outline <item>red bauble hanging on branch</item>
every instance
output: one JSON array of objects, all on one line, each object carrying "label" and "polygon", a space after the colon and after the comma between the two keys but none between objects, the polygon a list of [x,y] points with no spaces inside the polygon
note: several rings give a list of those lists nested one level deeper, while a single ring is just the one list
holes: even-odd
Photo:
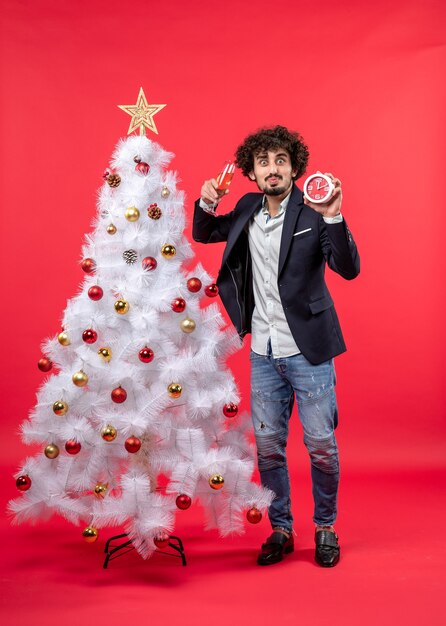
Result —
[{"label": "red bauble hanging on branch", "polygon": [[170,538],[168,533],[166,532],[162,532],[164,533],[161,533],[152,540],[157,548],[162,549],[166,548],[169,544],[169,540]]},{"label": "red bauble hanging on branch", "polygon": [[38,366],[39,370],[43,372],[47,372],[51,370],[53,365],[51,360],[46,357],[42,357],[38,362]]},{"label": "red bauble hanging on branch", "polygon": [[140,161],[136,166],[135,168],[138,173],[142,175],[146,175],[148,174],[150,170],[150,166],[146,162]]},{"label": "red bauble hanging on branch", "polygon": [[136,437],[132,436],[128,438],[127,438],[125,442],[125,446],[126,450],[130,453],[134,453],[138,452],[141,447],[141,440]]},{"label": "red bauble hanging on branch", "polygon": [[19,476],[16,480],[16,487],[21,491],[26,491],[30,488],[32,483],[31,478],[27,475],[21,475],[23,476]]},{"label": "red bauble hanging on branch", "polygon": [[78,441],[74,440],[68,440],[65,444],[65,449],[67,453],[71,455],[75,455],[79,453],[81,449],[81,445]]},{"label": "red bauble hanging on branch", "polygon": [[249,523],[256,524],[260,522],[262,518],[262,513],[255,507],[253,507],[247,511],[246,516],[247,519]]},{"label": "red bauble hanging on branch", "polygon": [[119,386],[119,387],[114,389],[111,393],[111,399],[116,403],[122,403],[126,400],[127,396],[127,392],[123,388]]},{"label": "red bauble hanging on branch", "polygon": [[96,301],[100,300],[103,296],[103,290],[100,286],[96,285],[93,286],[88,289],[88,295],[91,300]]},{"label": "red bauble hanging on branch", "polygon": [[176,501],[176,506],[181,510],[187,510],[191,505],[192,501],[190,497],[185,494],[181,494],[177,496]]},{"label": "red bauble hanging on branch", "polygon": [[96,268],[95,261],[91,258],[86,258],[82,260],[81,265],[82,270],[86,273],[93,273]]},{"label": "red bauble hanging on branch", "polygon": [[154,357],[154,353],[153,350],[146,346],[139,351],[139,360],[144,363],[148,363],[152,361]]},{"label": "red bauble hanging on branch", "polygon": [[92,344],[96,342],[97,338],[97,333],[95,330],[91,329],[87,329],[82,333],[82,338],[85,343]]},{"label": "red bauble hanging on branch", "polygon": [[233,403],[228,403],[224,405],[223,410],[224,415],[229,418],[232,418],[236,416],[238,412],[238,405],[237,405]]},{"label": "red bauble hanging on branch", "polygon": [[182,298],[177,298],[171,302],[171,307],[174,312],[180,313],[184,311],[186,307],[186,301]]},{"label": "red bauble hanging on branch", "polygon": [[217,285],[214,283],[211,284],[205,287],[205,294],[209,297],[214,297],[218,296],[219,292]]},{"label": "red bauble hanging on branch", "polygon": [[145,257],[142,261],[142,266],[144,270],[150,271],[156,269],[157,265],[157,261],[154,257],[148,256],[149,257]]},{"label": "red bauble hanging on branch", "polygon": [[187,282],[187,287],[189,291],[193,293],[197,293],[201,289],[202,285],[202,283],[200,279],[196,277],[191,277]]}]

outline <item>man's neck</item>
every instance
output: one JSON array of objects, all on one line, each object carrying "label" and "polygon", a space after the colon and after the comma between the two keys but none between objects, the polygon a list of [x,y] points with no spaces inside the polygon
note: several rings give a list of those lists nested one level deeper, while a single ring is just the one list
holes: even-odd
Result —
[{"label": "man's neck", "polygon": [[269,213],[271,217],[275,217],[279,211],[280,205],[285,198],[290,194],[292,190],[292,185],[291,187],[282,194],[277,196],[267,195],[266,200]]}]

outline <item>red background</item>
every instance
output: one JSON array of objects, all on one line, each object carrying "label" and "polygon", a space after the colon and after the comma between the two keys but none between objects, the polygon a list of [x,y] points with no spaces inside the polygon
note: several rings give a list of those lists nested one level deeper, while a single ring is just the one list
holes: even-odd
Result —
[{"label": "red background", "polygon": [[[68,3],[57,0],[2,1],[2,90],[0,158],[2,285],[2,457],[7,498],[16,495],[9,476],[29,452],[19,441],[17,428],[32,407],[43,375],[36,368],[41,340],[58,332],[62,312],[83,278],[78,264],[82,239],[94,216],[96,191],[118,138],[126,135],[130,119],[116,105],[134,103],[141,85],[150,103],[168,103],[155,118],[161,145],[177,154],[172,166],[178,171],[187,196],[188,238],[194,201],[204,179],[215,175],[246,134],[260,126],[281,123],[301,132],[311,149],[309,170],[331,171],[343,181],[343,210],[361,253],[362,272],[356,281],[346,282],[334,274],[328,277],[349,350],[336,360],[340,417],[339,437],[345,481],[339,525],[348,526],[347,514],[366,529],[380,517],[380,530],[421,523],[429,534],[431,523],[442,519],[440,502],[431,489],[441,489],[444,474],[445,396],[442,384],[445,340],[443,258],[445,131],[446,89],[444,83],[446,9],[440,0],[377,0],[372,3],[289,0],[278,2],[199,1],[154,3],[134,0],[126,5],[115,0]],[[303,529],[309,526],[310,504],[307,461],[296,419],[290,445],[291,470],[308,515],[296,512]],[[248,345],[229,363],[240,382],[245,409],[249,409]],[[223,247],[194,244],[198,259],[216,276]],[[222,212],[253,185],[237,173]],[[37,544],[31,530],[22,527],[11,534],[28,538],[30,551]],[[422,545],[416,559],[435,559],[437,551]],[[396,555],[388,554],[390,561],[401,563],[398,549],[405,550],[409,542],[403,532]],[[51,544],[48,527],[37,531],[42,542]],[[415,601],[408,585],[402,602]],[[385,601],[378,619],[389,614]],[[352,551],[365,542],[363,533]],[[435,624],[438,612],[425,623]],[[76,529],[70,541],[78,542]]]}]

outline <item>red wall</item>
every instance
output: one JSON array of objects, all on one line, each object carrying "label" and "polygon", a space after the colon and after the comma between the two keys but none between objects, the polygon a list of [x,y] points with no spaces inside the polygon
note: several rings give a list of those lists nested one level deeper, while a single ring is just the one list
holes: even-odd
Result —
[{"label": "red wall", "polygon": [[[115,0],[66,3],[55,0],[4,1],[2,10],[2,89],[0,158],[2,285],[2,459],[18,465],[27,452],[16,435],[18,426],[32,407],[42,376],[36,367],[41,339],[58,332],[62,311],[83,277],[78,265],[82,238],[94,216],[96,191],[116,141],[127,132],[129,119],[116,105],[133,103],[142,85],[150,102],[168,104],[156,117],[161,144],[178,155],[172,165],[179,171],[190,217],[203,180],[215,174],[246,134],[261,125],[280,123],[300,131],[312,150],[309,170],[333,171],[343,182],[345,215],[363,257],[361,277],[348,283],[335,275],[328,277],[350,351],[337,359],[341,427],[339,433],[345,467],[436,465],[444,462],[445,407],[442,366],[445,346],[443,251],[446,86],[444,82],[446,8],[441,0],[377,0],[373,3],[290,0],[279,2],[136,1],[126,4]],[[247,348],[231,361],[248,408],[249,386]],[[216,275],[223,247],[194,245],[199,260]],[[222,211],[231,209],[231,202],[254,187],[238,173]],[[293,457],[303,459],[297,423],[294,429]]]}]

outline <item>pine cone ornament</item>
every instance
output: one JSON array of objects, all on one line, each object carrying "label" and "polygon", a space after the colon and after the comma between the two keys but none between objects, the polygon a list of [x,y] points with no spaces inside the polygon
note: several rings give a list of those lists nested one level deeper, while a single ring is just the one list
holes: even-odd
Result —
[{"label": "pine cone ornament", "polygon": [[135,250],[131,249],[124,251],[123,256],[124,259],[127,264],[131,265],[135,263],[137,259],[137,254]]},{"label": "pine cone ornament", "polygon": [[161,209],[160,209],[156,203],[150,205],[147,211],[148,211],[148,216],[152,219],[157,220],[161,217],[162,213]]},{"label": "pine cone ornament", "polygon": [[115,188],[119,186],[121,182],[121,177],[117,174],[110,174],[107,178],[107,183],[108,183],[110,187]]}]

